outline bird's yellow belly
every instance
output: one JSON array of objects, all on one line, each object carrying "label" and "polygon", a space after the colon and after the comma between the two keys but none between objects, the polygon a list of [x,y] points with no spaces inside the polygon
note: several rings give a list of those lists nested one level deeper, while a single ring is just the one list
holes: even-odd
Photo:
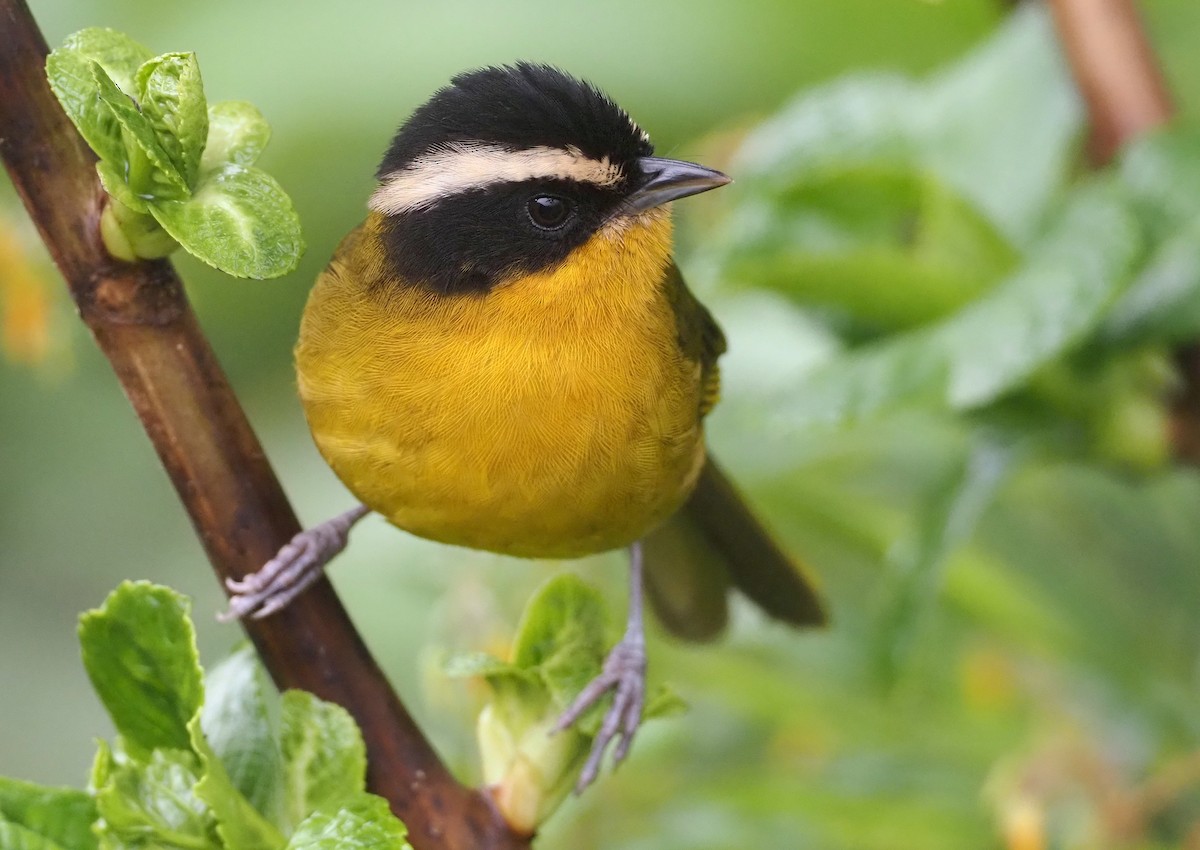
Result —
[{"label": "bird's yellow belly", "polygon": [[[568,305],[540,304],[526,293],[497,290],[487,295],[440,299],[403,291],[381,298],[363,294],[335,262],[313,290],[297,350],[301,396],[317,445],[336,473],[364,504],[407,531],[435,540],[525,557],[572,557],[630,544],[673,513],[689,493],[705,457],[699,414],[699,368],[680,354],[670,306],[654,291],[586,293]],[[519,285],[544,289],[556,281],[525,280]]]}]

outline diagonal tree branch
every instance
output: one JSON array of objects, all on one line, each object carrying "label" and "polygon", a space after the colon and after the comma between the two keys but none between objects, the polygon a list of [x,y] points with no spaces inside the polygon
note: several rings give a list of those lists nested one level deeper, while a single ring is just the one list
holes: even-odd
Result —
[{"label": "diagonal tree branch", "polygon": [[[1175,110],[1162,73],[1133,0],[1050,0],[1057,31],[1075,78],[1086,103],[1091,121],[1089,152],[1095,165],[1108,163],[1125,143],[1172,120]],[[1176,458],[1200,465],[1200,342],[1178,348],[1174,356],[1184,384],[1173,400],[1170,437]]]},{"label": "diagonal tree branch", "polygon": [[[193,314],[174,268],[166,261],[125,263],[113,259],[100,243],[98,225],[105,199],[94,169],[95,158],[68,121],[48,87],[44,71],[47,46],[23,0],[0,0],[0,151],[9,174],[64,277],[81,316],[112,365],[189,514],[218,578],[238,578],[258,568],[299,530],[297,519]],[[417,850],[518,850],[529,846],[528,838],[514,835],[482,794],[463,787],[451,776],[387,682],[327,581],[323,580],[280,614],[245,627],[279,688],[301,688],[348,708],[362,728],[369,755],[368,783],[407,824]]]}]

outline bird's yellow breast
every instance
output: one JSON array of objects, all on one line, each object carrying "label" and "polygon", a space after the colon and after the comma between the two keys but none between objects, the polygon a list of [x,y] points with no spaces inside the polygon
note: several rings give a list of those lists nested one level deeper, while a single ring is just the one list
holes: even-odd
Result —
[{"label": "bird's yellow breast", "polygon": [[663,285],[672,242],[669,214],[659,209],[601,230],[555,269],[502,283],[486,294],[439,295],[389,279],[376,213],[346,239],[310,295],[296,352],[300,393],[316,443],[338,476],[366,505],[407,531],[435,540],[528,557],[570,557],[627,545],[667,518],[685,499],[703,462],[700,367],[681,352],[678,325]]}]

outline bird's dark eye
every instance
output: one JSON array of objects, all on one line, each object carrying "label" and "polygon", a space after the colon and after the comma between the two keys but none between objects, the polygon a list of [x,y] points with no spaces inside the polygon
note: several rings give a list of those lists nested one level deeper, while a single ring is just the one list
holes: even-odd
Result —
[{"label": "bird's dark eye", "polygon": [[572,206],[570,202],[563,198],[551,195],[538,195],[529,200],[527,204],[527,210],[533,224],[543,230],[553,230],[559,228],[566,222],[572,210]]}]

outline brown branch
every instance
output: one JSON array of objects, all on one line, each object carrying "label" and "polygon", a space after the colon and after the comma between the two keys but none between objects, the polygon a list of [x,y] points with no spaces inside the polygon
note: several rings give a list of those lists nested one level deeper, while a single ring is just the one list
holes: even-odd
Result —
[{"label": "brown branch", "polygon": [[[0,151],[11,178],[64,277],[81,316],[112,365],[189,514],[218,578],[240,578],[266,561],[299,530],[298,522],[243,412],[196,321],[174,268],[165,261],[126,264],[109,257],[98,237],[98,221],[105,200],[94,170],[94,158],[51,94],[43,71],[47,47],[23,0],[0,0]],[[513,835],[483,794],[464,788],[448,772],[385,679],[327,581],[323,580],[280,614],[245,627],[279,688],[301,688],[348,708],[361,726],[369,754],[368,782],[406,823],[417,850],[527,849],[529,838]]]},{"label": "brown branch", "polygon": [[1050,0],[1056,27],[1077,84],[1086,102],[1091,123],[1090,150],[1093,162],[1098,165],[1106,164],[1126,142],[1169,121],[1174,111],[1165,82],[1132,0]]},{"label": "brown branch", "polygon": [[1182,377],[1182,383],[1173,400],[1170,437],[1175,456],[1179,459],[1193,465],[1200,465],[1200,343],[1193,342],[1179,347],[1174,353],[1176,367]]},{"label": "brown branch", "polygon": [[[1110,161],[1125,143],[1170,121],[1175,111],[1162,73],[1132,0],[1050,0],[1056,26],[1073,74],[1086,102],[1091,123],[1089,150],[1093,163],[1100,166]],[[1183,383],[1172,402],[1169,438],[1177,459],[1200,465],[1200,343],[1179,348],[1174,354]]]}]

